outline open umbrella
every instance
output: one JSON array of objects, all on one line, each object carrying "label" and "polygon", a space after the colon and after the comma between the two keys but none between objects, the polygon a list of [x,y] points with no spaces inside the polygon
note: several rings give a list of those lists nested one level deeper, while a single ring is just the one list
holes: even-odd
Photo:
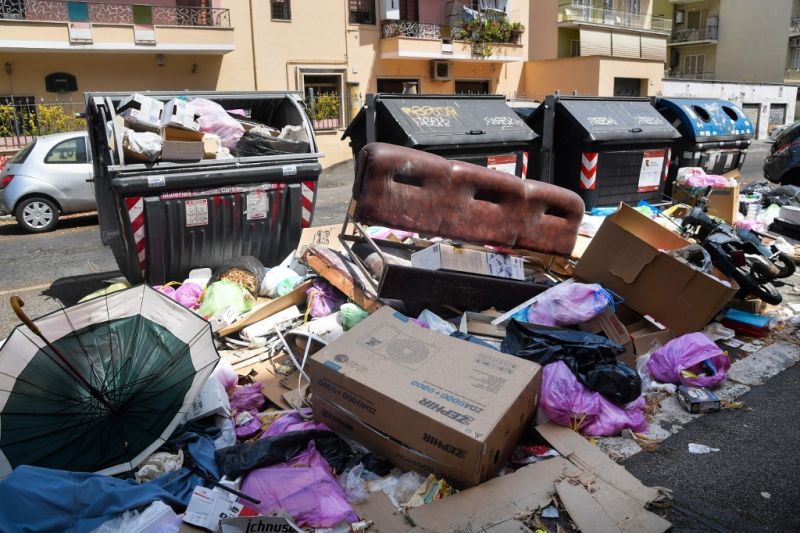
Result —
[{"label": "open umbrella", "polygon": [[189,408],[219,359],[208,322],[153,289],[142,285],[60,310],[31,322],[21,310],[22,301],[12,296],[12,306],[26,325],[17,326],[0,350],[0,479],[18,465],[33,465],[57,469],[114,474],[133,469],[168,439]]}]

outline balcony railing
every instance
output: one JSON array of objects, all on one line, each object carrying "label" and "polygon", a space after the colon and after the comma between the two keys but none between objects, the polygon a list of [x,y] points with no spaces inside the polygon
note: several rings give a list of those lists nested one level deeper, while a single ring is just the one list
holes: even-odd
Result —
[{"label": "balcony railing", "polygon": [[[0,0],[0,19],[58,22],[82,22],[132,25],[139,22],[134,16],[135,8],[138,14],[149,7],[153,25],[167,25],[205,27],[230,27],[230,14],[228,9],[204,7],[166,6],[146,6],[129,3],[117,3],[81,2],[61,0]],[[81,15],[76,17],[72,10],[79,11]],[[88,13],[88,21],[84,15]]]},{"label": "balcony railing", "polygon": [[395,20],[382,22],[382,38],[403,37],[409,38],[441,40],[442,39],[453,39],[453,32],[450,26],[423,22]]},{"label": "balcony railing", "polygon": [[793,17],[790,22],[790,32],[793,33],[800,33],[800,17]]},{"label": "balcony railing", "polygon": [[672,29],[672,20],[664,17],[649,16],[639,13],[606,9],[589,6],[570,4],[559,5],[558,22],[586,23],[643,30],[669,34]]},{"label": "balcony railing", "polygon": [[701,80],[711,80],[715,79],[714,72],[702,72],[698,73],[694,72],[686,72],[678,70],[671,70],[666,72],[665,73],[665,78],[674,79]]},{"label": "balcony railing", "polygon": [[681,42],[718,40],[718,26],[707,26],[702,28],[693,28],[677,29],[673,31],[670,37],[670,42],[675,43]]},{"label": "balcony railing", "polygon": [[490,34],[486,32],[486,25],[497,24],[503,24],[499,21],[475,21],[465,22],[455,26],[423,22],[395,20],[382,22],[381,38],[385,39],[396,37],[437,40],[464,41],[473,41],[477,43],[508,44],[520,44],[523,31],[515,31],[508,28],[503,31],[496,31]]}]

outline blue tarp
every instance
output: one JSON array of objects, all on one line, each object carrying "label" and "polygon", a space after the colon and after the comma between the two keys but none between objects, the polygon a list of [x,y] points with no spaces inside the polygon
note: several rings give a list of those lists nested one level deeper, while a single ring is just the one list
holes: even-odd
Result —
[{"label": "blue tarp", "polygon": [[204,484],[204,477],[197,471],[202,471],[205,476],[219,479],[219,472],[215,462],[213,441],[208,437],[192,433],[187,433],[167,444],[176,447],[184,447],[196,466],[194,470],[187,467],[147,483],[140,483],[132,479],[124,480],[101,474],[79,473],[28,466],[20,466],[0,482],[0,531],[28,532],[43,531],[85,532],[93,529],[122,512],[143,507],[159,500],[181,511],[187,504],[195,486]]},{"label": "blue tarp", "polygon": [[713,141],[727,141],[748,140],[752,138],[755,132],[751,122],[740,108],[730,101],[719,99],[685,98],[662,98],[658,99],[656,107],[669,122],[679,131],[686,141],[693,143],[703,143]]}]

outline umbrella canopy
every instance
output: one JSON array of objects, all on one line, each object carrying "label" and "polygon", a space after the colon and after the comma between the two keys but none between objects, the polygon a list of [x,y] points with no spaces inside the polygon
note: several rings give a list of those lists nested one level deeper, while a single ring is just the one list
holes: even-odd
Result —
[{"label": "umbrella canopy", "polygon": [[49,342],[49,346],[26,325],[17,326],[0,350],[0,478],[9,474],[17,465],[32,465],[57,469],[114,474],[133,469],[169,438],[188,410],[219,359],[208,322],[157,291],[142,285],[60,310],[35,320],[33,324]]}]

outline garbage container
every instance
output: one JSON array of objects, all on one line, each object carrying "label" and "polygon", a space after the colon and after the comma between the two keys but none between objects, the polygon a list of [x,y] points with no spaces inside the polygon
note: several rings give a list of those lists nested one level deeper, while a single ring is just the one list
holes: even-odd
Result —
[{"label": "garbage container", "polygon": [[552,95],[531,116],[527,122],[540,137],[536,141],[531,166],[538,171],[540,180],[570,189],[581,195],[587,208],[616,205],[620,202],[637,203],[640,199],[658,203],[663,196],[670,147],[679,134],[650,104],[647,98],[571,97]]},{"label": "garbage container", "polygon": [[344,132],[342,139],[349,138],[354,157],[368,143],[377,141],[409,147],[433,153],[449,159],[464,161],[506,172],[524,178],[528,177],[528,159],[535,134],[507,104],[503,95],[418,95],[368,94],[365,104]]},{"label": "garbage container", "polygon": [[730,101],[718,99],[684,98],[669,98],[662,97],[653,99],[653,106],[681,133],[681,138],[675,142],[669,174],[669,184],[673,182],[680,167],[702,167],[708,174],[722,174],[742,167],[754,132],[753,125],[742,110]]},{"label": "garbage container", "polygon": [[135,162],[123,149],[123,118],[115,113],[121,101],[132,93],[112,93],[85,93],[88,129],[93,161],[93,178],[102,242],[110,247],[123,274],[131,282],[163,283],[174,280],[182,281],[192,268],[217,266],[230,258],[247,255],[255,256],[268,266],[276,265],[297,246],[302,228],[311,225],[316,195],[316,184],[321,171],[314,133],[300,94],[287,92],[180,92],[142,92],[147,97],[164,102],[179,96],[186,99],[201,98],[218,103],[247,130],[262,124],[278,130],[293,125],[293,134],[306,140],[302,154],[280,149],[280,143],[273,143],[264,155],[252,155],[252,142],[245,157],[233,157],[175,162],[160,161],[149,163]]}]

